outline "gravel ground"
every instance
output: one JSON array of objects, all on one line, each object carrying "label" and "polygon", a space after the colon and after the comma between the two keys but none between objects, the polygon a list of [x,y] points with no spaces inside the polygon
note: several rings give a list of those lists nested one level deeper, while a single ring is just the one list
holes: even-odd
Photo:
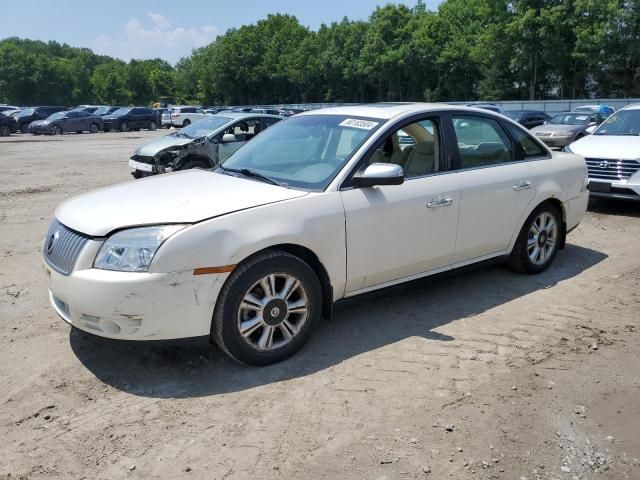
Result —
[{"label": "gravel ground", "polygon": [[109,341],[69,329],[48,304],[38,248],[57,204],[69,196],[97,187],[131,179],[126,162],[136,145],[165,131],[36,137],[17,135],[0,139],[0,429],[0,479],[107,479],[134,478],[253,479],[565,479],[640,479],[640,245],[640,203],[595,202],[549,271],[537,276],[522,276],[495,265],[428,279],[338,304],[333,322],[324,322],[308,346],[291,360],[262,369],[239,366],[202,340],[146,345]]}]

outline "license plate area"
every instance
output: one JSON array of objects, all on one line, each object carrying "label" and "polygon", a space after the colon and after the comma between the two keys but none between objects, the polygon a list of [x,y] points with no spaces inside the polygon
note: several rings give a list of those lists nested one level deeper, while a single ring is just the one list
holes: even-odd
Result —
[{"label": "license plate area", "polygon": [[153,172],[153,165],[143,163],[132,160],[129,160],[129,167],[135,170],[145,171],[146,172]]},{"label": "license plate area", "polygon": [[606,182],[598,182],[590,181],[588,187],[589,191],[601,193],[611,193],[611,184]]}]

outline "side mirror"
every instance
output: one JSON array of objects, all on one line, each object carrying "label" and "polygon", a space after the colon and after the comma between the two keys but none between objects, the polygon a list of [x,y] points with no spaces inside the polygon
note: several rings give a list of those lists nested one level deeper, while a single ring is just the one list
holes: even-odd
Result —
[{"label": "side mirror", "polygon": [[237,139],[235,135],[233,134],[224,134],[222,138],[221,143],[230,143],[237,142]]},{"label": "side mirror", "polygon": [[362,187],[371,187],[379,185],[399,185],[404,183],[404,172],[402,167],[396,164],[382,163],[373,163],[366,168],[362,173],[356,175],[354,178],[356,185]]}]

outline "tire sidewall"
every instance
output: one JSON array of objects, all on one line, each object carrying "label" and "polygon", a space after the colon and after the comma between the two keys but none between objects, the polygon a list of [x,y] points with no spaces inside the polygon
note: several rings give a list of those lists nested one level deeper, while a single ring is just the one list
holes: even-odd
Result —
[{"label": "tire sidewall", "polygon": [[0,128],[0,136],[8,136],[11,134],[11,130],[9,126],[5,125],[1,125]]},{"label": "tire sidewall", "polygon": [[[236,360],[245,364],[257,366],[262,366],[282,361],[296,353],[311,337],[321,315],[322,303],[322,290],[318,279],[315,273],[308,264],[294,256],[282,252],[278,254],[272,255],[249,264],[248,268],[237,267],[238,273],[232,273],[222,290],[219,297],[222,301],[216,306],[212,328],[218,328],[220,337],[225,345],[219,345]],[[268,352],[261,352],[254,349],[245,343],[237,327],[237,315],[240,304],[247,290],[257,281],[270,273],[285,273],[292,274],[301,282],[307,293],[309,304],[309,317],[302,329],[290,343],[276,350]]]}]

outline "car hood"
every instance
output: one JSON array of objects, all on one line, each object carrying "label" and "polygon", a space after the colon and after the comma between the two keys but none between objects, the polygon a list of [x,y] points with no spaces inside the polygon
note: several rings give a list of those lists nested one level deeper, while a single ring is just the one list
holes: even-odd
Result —
[{"label": "car hood", "polygon": [[583,138],[571,144],[570,148],[572,152],[590,158],[618,159],[633,160],[640,159],[640,136],[629,136],[599,135],[595,134]]},{"label": "car hood", "polygon": [[549,124],[545,124],[532,129],[531,132],[536,133],[544,132],[553,133],[561,133],[570,134],[585,130],[586,125],[563,125]]},{"label": "car hood", "polygon": [[31,121],[31,125],[36,126],[42,125],[46,125],[50,123],[50,121],[48,120],[37,120],[32,122]]},{"label": "car hood", "polygon": [[178,137],[174,135],[166,135],[166,136],[155,139],[142,145],[135,150],[134,154],[146,157],[152,157],[164,150],[171,147],[177,147],[185,145],[194,141],[194,139],[183,137]]},{"label": "car hood", "polygon": [[304,196],[307,192],[285,188],[253,180],[202,170],[195,169],[167,174],[131,181],[86,193],[67,200],[56,209],[56,218],[67,227],[87,235],[99,237],[104,236],[115,230],[127,227],[176,223],[192,223],[234,212],[250,208]]}]

